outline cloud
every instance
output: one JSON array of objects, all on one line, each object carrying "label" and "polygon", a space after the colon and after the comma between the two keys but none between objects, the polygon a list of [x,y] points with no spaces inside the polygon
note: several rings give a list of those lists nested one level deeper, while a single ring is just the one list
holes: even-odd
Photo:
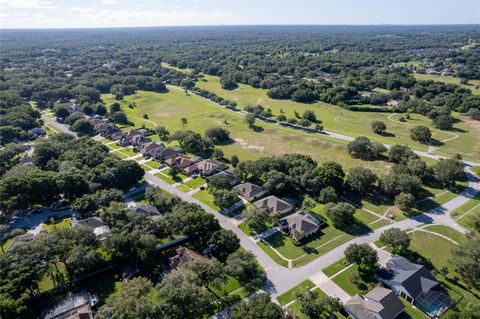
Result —
[{"label": "cloud", "polygon": [[102,4],[112,5],[119,4],[119,2],[115,0],[102,0]]},{"label": "cloud", "polygon": [[0,5],[4,6],[5,5],[6,5],[13,8],[34,9],[54,9],[58,8],[58,7],[52,4],[52,2],[44,0],[0,0]]}]

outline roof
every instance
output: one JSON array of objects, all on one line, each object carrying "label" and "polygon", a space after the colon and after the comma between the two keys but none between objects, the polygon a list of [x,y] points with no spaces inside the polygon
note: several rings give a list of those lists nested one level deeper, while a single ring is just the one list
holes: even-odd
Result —
[{"label": "roof", "polygon": [[248,182],[237,185],[233,189],[240,195],[248,199],[249,199],[253,198],[262,193],[265,191],[261,186]]},{"label": "roof", "polygon": [[63,301],[59,304],[53,309],[48,312],[43,318],[46,319],[89,319],[93,318],[91,307],[90,307],[88,298],[82,295],[78,295],[69,298]]},{"label": "roof", "polygon": [[415,298],[422,293],[425,293],[429,291],[433,288],[439,285],[439,283],[423,265],[416,264],[403,257],[395,254],[386,264],[386,269],[382,269],[377,273],[381,279],[395,282],[401,284],[412,298]]},{"label": "roof", "polygon": [[172,157],[165,160],[165,164],[172,166],[174,166],[180,169],[187,167],[195,163],[196,162],[192,159],[186,156],[175,156],[177,157]]},{"label": "roof", "polygon": [[317,231],[319,229],[319,225],[316,223],[304,213],[300,212],[301,213],[296,213],[291,215],[286,218],[285,218],[290,228],[305,233],[309,233],[313,231]]},{"label": "roof", "polygon": [[153,216],[160,215],[160,213],[158,209],[154,206],[150,204],[145,204],[143,205],[139,205],[132,208],[135,212],[140,213],[142,213],[149,216]]},{"label": "roof", "polygon": [[205,172],[214,171],[220,169],[224,167],[224,165],[222,162],[213,160],[211,159],[206,159],[196,164],[198,169],[201,171]]},{"label": "roof", "polygon": [[159,143],[152,141],[144,143],[143,143],[140,148],[140,152],[143,153],[151,152],[157,149],[160,149],[164,147]]},{"label": "roof", "polygon": [[77,225],[81,225],[88,226],[95,229],[95,228],[100,227],[107,226],[100,217],[93,216],[95,217],[90,217],[80,220],[73,219],[71,223],[72,223],[72,227],[74,227]]},{"label": "roof", "polygon": [[172,269],[178,269],[182,268],[185,264],[191,261],[196,259],[205,258],[199,253],[191,249],[183,247],[184,248],[179,248],[176,250],[177,254],[176,256],[169,258],[169,264]]},{"label": "roof", "polygon": [[351,298],[345,305],[345,309],[357,319],[374,319],[379,317],[383,319],[392,319],[398,316],[403,311],[404,307],[402,303],[392,290],[380,287],[377,287],[365,295],[365,299],[357,295]]},{"label": "roof", "polygon": [[257,201],[253,203],[256,207],[263,208],[273,212],[277,212],[281,213],[290,211],[293,207],[293,206],[284,200],[281,199],[273,195],[266,197]]},{"label": "roof", "polygon": [[213,175],[208,179],[209,181],[214,178],[217,177],[225,177],[229,182],[231,186],[233,186],[239,183],[240,180],[238,176],[234,174],[234,172],[230,170],[225,170]]}]

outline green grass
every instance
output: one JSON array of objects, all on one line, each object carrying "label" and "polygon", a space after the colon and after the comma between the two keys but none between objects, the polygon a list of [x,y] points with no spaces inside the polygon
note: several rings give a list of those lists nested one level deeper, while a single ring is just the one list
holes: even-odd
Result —
[{"label": "green grass", "polygon": [[[295,316],[295,318],[302,319],[307,319],[310,317],[308,317],[304,314],[301,312],[301,306],[299,302],[295,301],[295,302],[288,306],[288,308]],[[312,291],[318,296],[318,298],[327,296],[323,291],[318,288],[317,288]],[[347,319],[340,312],[336,312],[338,313],[335,313],[335,318],[340,319]]]},{"label": "green grass", "polygon": [[201,190],[193,194],[193,197],[197,199],[205,204],[218,211],[222,210],[219,207],[213,203],[213,195],[209,193],[209,192],[205,190]]},{"label": "green grass", "polygon": [[371,279],[366,280],[368,279],[360,278],[356,284],[352,283],[351,280],[353,274],[359,274],[358,270],[358,266],[354,264],[351,267],[332,279],[333,282],[335,283],[347,293],[351,296],[353,296],[357,294],[364,293],[372,289],[375,284]]},{"label": "green grass", "polygon": [[467,237],[463,234],[447,226],[441,225],[429,225],[425,227],[425,229],[445,236],[455,241],[460,244],[465,242],[467,241]]},{"label": "green grass", "polygon": [[[424,313],[420,310],[412,305],[412,304],[401,297],[399,297],[400,301],[404,304],[405,308],[404,309],[404,313],[410,317],[412,319],[429,319],[429,317]],[[403,314],[402,314],[398,317],[402,319],[408,317]]]},{"label": "green grass", "polygon": [[477,89],[476,86],[480,85],[480,80],[469,80],[469,84],[462,84],[460,78],[452,76],[431,75],[429,74],[419,74],[415,73],[414,76],[417,80],[431,80],[448,84],[455,84],[460,86],[471,90],[473,94],[479,95],[480,93],[480,89]]},{"label": "green grass", "polygon": [[254,234],[254,233],[248,226],[245,222],[243,222],[238,225],[238,226],[244,233],[250,236],[253,236]]},{"label": "green grass", "polygon": [[51,224],[45,224],[42,229],[48,231],[48,232],[52,232],[55,228],[59,229],[66,228],[71,228],[71,224],[72,218],[66,218],[59,222]]},{"label": "green grass", "polygon": [[227,295],[233,291],[241,287],[242,286],[240,282],[235,278],[231,276],[227,276],[227,280],[224,284],[219,287],[217,287],[210,285],[209,288],[210,289],[218,296],[222,297]]},{"label": "green grass", "polygon": [[4,242],[3,242],[1,246],[3,248],[1,249],[0,250],[0,256],[3,255],[3,252],[7,252],[11,245],[13,241],[13,238],[9,238],[11,239],[8,239]]},{"label": "green grass", "polygon": [[349,265],[345,258],[343,258],[323,269],[322,271],[326,276],[330,278],[331,277],[340,271],[344,269],[349,266]]},{"label": "green grass", "polygon": [[154,175],[160,178],[166,182],[170,184],[175,184],[176,182],[168,176],[165,175],[160,172],[158,173],[157,173]]},{"label": "green grass", "polygon": [[437,196],[433,198],[429,198],[416,203],[415,207],[411,210],[413,215],[422,213],[430,210],[436,207],[444,204],[458,196],[457,192],[448,191],[445,193]]},{"label": "green grass", "polygon": [[472,167],[471,169],[473,172],[474,173],[478,176],[480,176],[480,166],[474,166],[476,167]]},{"label": "green grass", "polygon": [[[172,89],[167,93],[159,93],[140,91],[133,95],[124,97],[123,101],[118,101],[128,116],[134,123],[137,128],[143,124],[147,127],[152,128],[158,123],[164,125],[172,132],[182,129],[180,119],[187,114],[188,123],[186,129],[192,130],[202,134],[209,128],[215,126],[222,127],[228,130],[234,143],[221,147],[227,159],[235,153],[242,160],[251,160],[266,156],[294,153],[308,154],[321,163],[334,158],[347,169],[352,167],[361,165],[372,169],[378,173],[382,173],[391,164],[381,161],[364,162],[351,158],[346,151],[346,141],[341,141],[330,138],[281,127],[277,125],[266,123],[256,123],[264,130],[256,131],[249,129],[244,120],[244,116],[216,106],[210,102],[195,95],[187,95],[182,91]],[[102,98],[108,106],[115,101],[111,94],[103,94]],[[130,102],[135,102],[137,107],[133,109],[126,107]],[[150,115],[148,120],[141,118],[144,113]]]},{"label": "green grass", "polygon": [[192,189],[195,189],[201,186],[206,183],[206,180],[200,177],[199,177],[192,179],[184,183],[187,186]]},{"label": "green grass", "polygon": [[265,251],[266,254],[270,256],[276,263],[284,267],[288,267],[288,263],[287,261],[283,259],[275,253],[270,246],[266,244],[261,241],[260,241],[256,243],[261,249]]},{"label": "green grass", "polygon": [[457,221],[459,224],[465,227],[471,231],[475,231],[471,222],[474,217],[480,215],[480,206],[478,206],[475,208],[466,215]]},{"label": "green grass", "polygon": [[315,284],[311,281],[307,279],[303,282],[288,291],[281,295],[277,297],[277,300],[282,306],[287,304],[291,301],[295,299],[296,299],[297,295],[302,294],[308,291],[314,287],[315,287]]},{"label": "green grass", "polygon": [[458,217],[461,216],[469,211],[475,207],[480,204],[480,193],[477,193],[475,197],[466,202],[465,204],[453,211],[451,215],[454,217]]},{"label": "green grass", "polygon": [[181,190],[183,192],[189,192],[191,189],[186,186],[182,184],[181,184],[177,186],[177,189]]}]

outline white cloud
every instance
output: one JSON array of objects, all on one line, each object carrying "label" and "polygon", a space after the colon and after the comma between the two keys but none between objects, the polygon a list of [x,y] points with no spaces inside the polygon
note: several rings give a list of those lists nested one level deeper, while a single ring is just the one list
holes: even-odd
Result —
[{"label": "white cloud", "polygon": [[58,7],[52,4],[52,2],[44,0],[0,0],[0,5],[6,5],[13,8],[34,9],[54,9],[58,8]]},{"label": "white cloud", "polygon": [[119,4],[119,2],[115,0],[102,0],[103,5],[104,4],[111,5]]}]

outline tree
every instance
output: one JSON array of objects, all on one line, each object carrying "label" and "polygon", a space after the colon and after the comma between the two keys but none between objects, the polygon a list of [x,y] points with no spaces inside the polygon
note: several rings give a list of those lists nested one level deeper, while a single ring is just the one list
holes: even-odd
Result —
[{"label": "tree", "polygon": [[396,144],[389,148],[388,155],[389,161],[395,163],[406,163],[409,159],[414,158],[418,158],[418,156],[407,146]]},{"label": "tree", "polygon": [[189,123],[188,122],[187,118],[183,118],[183,116],[180,120],[182,127],[183,130],[185,130],[185,126]]},{"label": "tree", "polygon": [[347,176],[346,180],[346,184],[354,191],[363,194],[370,192],[374,186],[374,185],[378,178],[371,170],[366,168],[360,167],[355,167],[350,170]]},{"label": "tree", "polygon": [[5,125],[7,126],[1,126],[0,129],[0,145],[4,145],[8,143],[14,142],[17,138],[17,140],[21,140],[25,139],[26,135],[24,131],[21,128],[10,125]]},{"label": "tree", "polygon": [[212,254],[221,261],[225,261],[228,256],[232,253],[236,251],[240,248],[240,241],[234,232],[230,230],[221,229],[213,233],[212,237],[209,239],[208,244],[212,250]]},{"label": "tree", "polygon": [[238,85],[233,78],[232,78],[226,74],[223,74],[220,79],[220,83],[222,88],[228,90],[232,90],[238,87]]},{"label": "tree", "polygon": [[121,111],[121,107],[119,103],[117,102],[115,102],[110,105],[110,114],[112,115],[117,112]]},{"label": "tree", "polygon": [[480,112],[479,108],[470,108],[467,113],[467,115],[471,117],[474,120],[480,121]]},{"label": "tree", "polygon": [[214,204],[218,206],[223,209],[226,209],[230,207],[239,201],[239,199],[235,191],[231,190],[222,189],[218,189],[217,191],[216,189],[213,195],[214,199],[213,200]]},{"label": "tree", "polygon": [[238,165],[239,161],[239,159],[237,155],[232,155],[230,161],[230,162],[234,168],[235,167]]},{"label": "tree", "polygon": [[231,185],[227,177],[222,175],[218,175],[220,176],[214,176],[211,178],[210,179],[208,183],[208,188],[212,190],[212,191],[224,189],[230,189],[231,187]]},{"label": "tree", "polygon": [[413,206],[415,201],[415,197],[412,195],[408,193],[401,193],[395,197],[395,205],[396,205],[402,210],[408,212]]},{"label": "tree", "polygon": [[229,131],[223,128],[219,127],[211,127],[206,130],[204,134],[206,138],[210,140],[213,144],[217,145],[221,145],[226,143],[231,140],[230,139],[230,135]]},{"label": "tree", "polygon": [[74,131],[78,133],[80,134],[78,135],[92,135],[94,132],[94,128],[93,126],[88,119],[79,119],[73,124],[72,129]]},{"label": "tree", "polygon": [[424,161],[418,158],[410,158],[407,163],[407,167],[410,172],[413,176],[417,176],[419,178],[423,181],[427,181],[433,178],[434,172],[432,168]]},{"label": "tree", "polygon": [[249,206],[244,214],[244,220],[247,226],[251,229],[258,232],[265,230],[267,224],[272,222],[273,218],[267,210],[258,207],[251,205],[253,206]]},{"label": "tree", "polygon": [[129,125],[130,123],[127,117],[126,113],[123,112],[123,111],[119,111],[114,113],[113,114],[112,118],[115,123],[126,125]]},{"label": "tree", "polygon": [[231,319],[281,319],[285,318],[282,308],[278,305],[270,300],[269,294],[261,294],[254,297],[247,301],[243,301],[237,305],[233,307],[231,315]]},{"label": "tree", "polygon": [[411,175],[407,173],[397,173],[391,170],[389,173],[381,178],[380,184],[385,194],[389,195],[393,197],[401,193],[408,193],[414,196],[418,196],[421,190],[421,182],[419,178]]},{"label": "tree", "polygon": [[248,283],[256,279],[263,279],[263,274],[259,269],[254,255],[250,252],[243,250],[237,250],[229,255],[226,261],[225,269],[228,274],[236,278],[243,283]]},{"label": "tree", "polygon": [[326,204],[324,203],[333,202],[337,202],[338,198],[338,196],[335,190],[332,186],[328,186],[326,187],[321,189],[319,196],[319,198],[320,202]]},{"label": "tree", "polygon": [[441,114],[443,115],[439,115],[433,119],[433,125],[438,129],[443,130],[447,130],[452,128],[453,122],[453,118],[449,115]]},{"label": "tree", "polygon": [[212,157],[215,159],[220,159],[224,157],[224,152],[219,148],[215,148],[212,154]]},{"label": "tree", "polygon": [[321,318],[325,317],[329,318],[336,312],[341,311],[342,305],[338,298],[335,298],[327,296],[323,296],[319,298],[315,292],[311,291],[308,291],[298,296],[297,299],[300,305],[300,311],[304,314],[309,318]]},{"label": "tree", "polygon": [[371,124],[371,128],[373,132],[380,135],[384,133],[387,128],[384,122],[380,121],[373,121]]},{"label": "tree", "polygon": [[151,296],[153,289],[151,281],[143,277],[135,277],[123,283],[121,288],[117,294],[113,294],[98,311],[95,316],[95,318],[103,319],[118,318],[141,318],[145,319],[155,317],[155,308]]},{"label": "tree", "polygon": [[393,248],[394,252],[400,254],[405,253],[410,244],[410,237],[406,232],[401,230],[397,228],[392,228],[385,231],[381,234],[380,239],[382,243]]},{"label": "tree", "polygon": [[455,158],[448,158],[450,159],[441,160],[433,167],[435,179],[444,187],[453,186],[456,180],[458,180],[464,177],[464,168],[462,162]]},{"label": "tree", "polygon": [[248,125],[249,128],[252,129],[255,127],[255,116],[253,114],[249,113],[245,115],[245,120]]},{"label": "tree", "polygon": [[345,252],[345,256],[346,260],[350,263],[355,263],[359,268],[359,270],[368,272],[374,270],[378,262],[378,258],[376,250],[367,244],[351,244],[346,248]]},{"label": "tree", "polygon": [[277,117],[277,121],[281,122],[285,122],[287,119],[287,117],[283,114],[279,114]]},{"label": "tree", "polygon": [[336,204],[332,203],[328,203],[325,207],[324,210],[326,214],[331,220],[334,226],[338,228],[342,228],[354,222],[354,217],[355,209],[351,204],[341,202]]},{"label": "tree", "polygon": [[476,289],[480,289],[480,267],[478,267],[478,262],[480,259],[480,237],[477,236],[472,238],[464,243],[462,243],[458,246],[453,248],[452,253],[452,257],[453,257],[451,261],[456,271],[461,277],[465,283],[472,287]]},{"label": "tree", "polygon": [[55,107],[54,107],[53,111],[55,115],[58,119],[65,120],[70,114],[70,113],[67,108],[64,104],[60,104]]},{"label": "tree", "polygon": [[206,314],[207,308],[210,303],[210,295],[207,289],[203,286],[201,281],[195,273],[187,270],[182,270],[169,273],[156,288],[158,298],[160,301],[158,306],[159,314],[153,317],[171,319],[181,318],[190,319],[202,318]]},{"label": "tree", "polygon": [[226,281],[226,274],[222,264],[214,258],[210,259],[204,258],[199,258],[190,261],[185,265],[185,269],[194,273],[201,281],[205,288],[207,288],[211,285],[218,287]]},{"label": "tree", "polygon": [[305,110],[303,114],[302,118],[307,120],[311,122],[317,122],[317,118],[314,111],[310,110]]},{"label": "tree", "polygon": [[425,144],[430,142],[432,135],[430,129],[426,127],[422,126],[415,126],[410,132],[410,136],[412,140],[420,142]]},{"label": "tree", "polygon": [[265,178],[266,182],[262,185],[267,191],[273,194],[281,194],[289,191],[293,189],[293,182],[291,177],[282,172],[277,171],[273,170],[265,174]]},{"label": "tree", "polygon": [[379,143],[373,142],[366,137],[357,137],[354,141],[350,142],[347,146],[347,150],[350,155],[355,158],[359,158],[365,160],[371,160],[379,158],[381,154],[386,151],[386,147]]},{"label": "tree", "polygon": [[155,130],[156,134],[160,137],[161,140],[167,140],[170,135],[170,133],[166,127],[164,126],[156,126]]}]

